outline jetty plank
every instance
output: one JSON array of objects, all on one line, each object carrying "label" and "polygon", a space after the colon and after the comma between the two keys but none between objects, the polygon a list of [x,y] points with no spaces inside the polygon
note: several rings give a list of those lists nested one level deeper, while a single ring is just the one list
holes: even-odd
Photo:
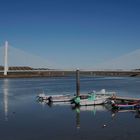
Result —
[{"label": "jetty plank", "polygon": [[135,98],[129,97],[117,96],[113,99],[118,100],[131,101],[140,101],[140,98]]}]

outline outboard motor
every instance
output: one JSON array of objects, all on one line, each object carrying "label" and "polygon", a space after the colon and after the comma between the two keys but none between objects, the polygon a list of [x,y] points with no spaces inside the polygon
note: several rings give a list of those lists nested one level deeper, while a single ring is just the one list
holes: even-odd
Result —
[{"label": "outboard motor", "polygon": [[49,98],[48,96],[48,101],[50,102],[54,101],[52,99],[52,96],[50,96]]}]

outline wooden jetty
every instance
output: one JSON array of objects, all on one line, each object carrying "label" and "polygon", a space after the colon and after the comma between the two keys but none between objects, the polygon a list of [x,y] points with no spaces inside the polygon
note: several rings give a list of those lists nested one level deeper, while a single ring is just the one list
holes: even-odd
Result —
[{"label": "wooden jetty", "polygon": [[128,101],[140,101],[140,98],[136,98],[128,97],[121,96],[117,96],[113,98],[112,97],[109,99],[112,99],[123,102]]}]

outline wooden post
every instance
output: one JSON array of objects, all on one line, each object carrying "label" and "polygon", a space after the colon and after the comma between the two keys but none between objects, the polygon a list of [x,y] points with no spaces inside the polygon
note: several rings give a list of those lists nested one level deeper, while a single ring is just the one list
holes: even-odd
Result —
[{"label": "wooden post", "polygon": [[76,95],[79,96],[80,96],[80,79],[79,74],[80,72],[77,68],[76,73]]}]

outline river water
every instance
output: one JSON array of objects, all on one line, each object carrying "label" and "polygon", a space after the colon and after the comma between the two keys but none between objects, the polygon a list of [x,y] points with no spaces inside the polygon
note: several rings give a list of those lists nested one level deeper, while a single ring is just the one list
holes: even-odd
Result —
[{"label": "river water", "polygon": [[[43,139],[50,140],[89,140],[93,139],[96,140],[100,140],[104,139],[109,140],[140,140],[140,116],[137,112],[133,111],[129,112],[118,112],[114,113],[109,110],[104,106],[98,106],[82,107],[78,109],[72,109],[71,105],[67,104],[54,104],[51,106],[37,102],[36,97],[38,94],[43,92],[47,94],[75,94],[75,77],[66,77],[60,78],[39,78],[5,79],[0,79],[0,139],[5,140],[39,140]],[[106,89],[108,91],[115,91],[119,95],[133,97],[140,97],[140,78],[116,77],[81,77],[80,81],[81,85],[81,93],[87,93],[93,90],[97,91],[102,89]]]}]

